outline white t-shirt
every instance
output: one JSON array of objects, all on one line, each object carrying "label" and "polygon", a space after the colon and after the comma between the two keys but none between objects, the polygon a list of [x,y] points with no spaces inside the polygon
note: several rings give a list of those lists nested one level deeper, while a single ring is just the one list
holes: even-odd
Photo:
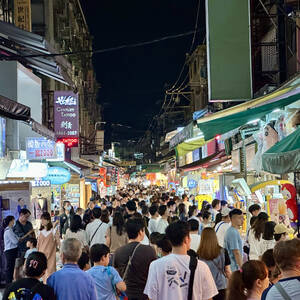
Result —
[{"label": "white t-shirt", "polygon": [[248,238],[249,248],[250,246],[249,259],[252,260],[259,260],[260,250],[260,245],[262,241],[262,238],[259,239],[261,240],[257,240],[254,233],[253,229],[250,229]]},{"label": "white t-shirt", "polygon": [[224,248],[224,241],[225,235],[228,229],[231,225],[231,223],[227,223],[223,221],[222,221],[217,224],[216,223],[215,229],[219,245],[223,248]]},{"label": "white t-shirt", "polygon": [[[109,225],[105,223],[104,223],[99,219],[95,219],[93,222],[88,224],[86,228],[87,238],[88,236],[88,241],[90,244],[90,246],[93,246],[95,244],[106,244],[106,234],[109,227]],[[100,223],[102,225],[99,227]],[[97,233],[96,231],[97,229]]]},{"label": "white t-shirt", "polygon": [[154,232],[156,232],[157,228],[156,230],[157,227],[158,219],[156,219],[150,218],[148,225],[148,229],[149,233],[150,234]]},{"label": "white t-shirt", "polygon": [[198,233],[196,234],[192,234],[191,232],[190,236],[191,238],[191,242],[190,249],[194,250],[196,253],[198,249],[200,244],[201,237]]},{"label": "white t-shirt", "polygon": [[[150,265],[147,282],[145,287],[144,294],[148,295],[149,299],[154,300],[164,300],[169,299],[186,300],[188,296],[188,287],[190,276],[190,272],[189,268],[190,258],[188,255],[183,255],[171,254],[157,260],[153,261]],[[205,263],[198,260],[194,281],[193,290],[193,300],[207,300],[218,294],[218,291],[209,268]]]},{"label": "white t-shirt", "polygon": [[265,240],[263,238],[259,245],[259,256],[262,256],[267,250],[272,249],[275,247],[276,243],[276,241],[274,240]]},{"label": "white t-shirt", "polygon": [[169,225],[167,220],[161,218],[161,220],[160,218],[157,224],[156,231],[162,234],[165,234],[165,231],[168,226]]}]

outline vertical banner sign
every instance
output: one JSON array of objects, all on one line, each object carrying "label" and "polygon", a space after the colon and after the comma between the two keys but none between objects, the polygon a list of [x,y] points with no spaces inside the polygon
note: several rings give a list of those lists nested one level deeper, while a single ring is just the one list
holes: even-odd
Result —
[{"label": "vertical banner sign", "polygon": [[32,31],[31,12],[31,0],[14,0],[14,19],[15,25],[23,30],[29,31],[30,32]]},{"label": "vertical banner sign", "polygon": [[54,91],[54,127],[55,133],[57,138],[78,138],[79,134],[79,113],[78,94],[75,94],[71,91]]}]

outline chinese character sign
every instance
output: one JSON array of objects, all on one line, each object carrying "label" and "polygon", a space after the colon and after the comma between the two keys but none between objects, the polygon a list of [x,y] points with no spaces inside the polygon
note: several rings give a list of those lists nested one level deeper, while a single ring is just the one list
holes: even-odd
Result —
[{"label": "chinese character sign", "polygon": [[31,23],[32,25],[31,18],[31,0],[14,0],[14,19],[15,25],[23,30],[30,31],[31,33]]},{"label": "chinese character sign", "polygon": [[78,99],[78,94],[75,94],[71,91],[54,91],[54,126],[56,137],[61,138],[70,138],[79,136],[79,117],[78,106],[79,108]]},{"label": "chinese character sign", "polygon": [[27,138],[26,145],[26,150],[27,158],[28,160],[32,160],[39,159],[37,160],[44,159],[52,159],[56,157],[56,145],[54,141],[48,140],[45,138]]}]

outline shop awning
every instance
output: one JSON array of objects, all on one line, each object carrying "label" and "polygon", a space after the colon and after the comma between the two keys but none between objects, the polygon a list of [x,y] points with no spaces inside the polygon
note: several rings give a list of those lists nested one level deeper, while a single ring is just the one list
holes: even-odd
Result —
[{"label": "shop awning", "polygon": [[27,122],[29,122],[31,115],[31,111],[30,107],[24,105],[0,95],[0,115],[11,119],[19,120]]},{"label": "shop awning", "polygon": [[81,175],[81,168],[78,167],[71,163],[64,161],[54,161],[56,162],[49,161],[48,164],[51,167],[61,167],[69,170],[80,175]]},{"label": "shop awning", "polygon": [[[239,105],[230,109],[224,111],[225,113],[222,117],[210,116],[205,117],[197,121],[198,125],[204,136],[205,141],[212,139],[218,135],[221,135],[232,130],[248,123],[255,120],[263,118],[267,114],[272,112],[273,110],[284,107],[297,101],[300,99],[300,87],[292,91],[284,93],[281,98],[277,98],[277,100],[273,99],[273,102],[258,106],[257,107],[258,103],[252,101],[252,107],[248,105],[245,108],[245,104]],[[221,114],[216,113],[220,116]]]},{"label": "shop awning", "polygon": [[75,86],[66,72],[71,69],[70,63],[62,56],[54,56],[50,58],[36,57],[29,57],[31,56],[43,54],[54,54],[58,52],[41,36],[21,29],[11,24],[1,21],[0,22],[0,58],[8,60],[16,60],[20,61],[28,67],[33,69],[41,74],[54,79],[72,87]]},{"label": "shop awning", "polygon": [[284,174],[293,172],[300,171],[300,128],[299,128],[288,136],[277,143],[262,155],[262,162],[263,170],[275,174]]},{"label": "shop awning", "polygon": [[197,149],[201,147],[206,144],[206,142],[203,137],[198,137],[200,138],[194,138],[180,144],[175,148],[177,157],[186,155],[187,153]]}]

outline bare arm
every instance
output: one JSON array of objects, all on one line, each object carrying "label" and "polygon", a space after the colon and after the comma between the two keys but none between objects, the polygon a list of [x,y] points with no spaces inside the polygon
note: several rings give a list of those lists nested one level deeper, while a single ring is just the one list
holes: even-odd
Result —
[{"label": "bare arm", "polygon": [[224,269],[226,277],[228,279],[229,279],[231,275],[231,272],[230,265],[226,266],[225,267],[225,271]]},{"label": "bare arm", "polygon": [[106,244],[109,248],[111,246],[110,233],[111,228],[109,227],[107,230],[105,238],[106,238]]},{"label": "bare arm", "polygon": [[122,292],[126,291],[126,285],[124,281],[117,283],[116,286],[118,290]]},{"label": "bare arm", "polygon": [[233,251],[232,249],[236,262],[241,269],[243,263],[242,262],[242,258],[239,250],[238,249],[234,249]]}]

